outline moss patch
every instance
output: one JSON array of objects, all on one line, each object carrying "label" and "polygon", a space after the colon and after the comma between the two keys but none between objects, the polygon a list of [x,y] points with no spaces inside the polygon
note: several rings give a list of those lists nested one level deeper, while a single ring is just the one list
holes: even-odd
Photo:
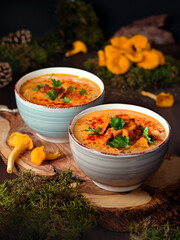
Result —
[{"label": "moss patch", "polygon": [[98,66],[98,59],[97,57],[88,59],[84,64],[84,66],[87,70],[92,72],[101,78],[105,84],[105,85],[113,87],[117,87],[121,90],[125,89],[142,90],[142,89],[147,90],[154,90],[160,88],[165,88],[170,87],[177,84],[180,84],[180,65],[178,61],[174,58],[170,56],[166,56],[166,63],[163,65],[156,68],[152,70],[142,69],[144,68],[137,67],[131,63],[131,66],[127,73],[120,75],[115,75],[112,73],[105,67]]},{"label": "moss patch", "polygon": [[[5,181],[0,187],[0,239],[17,239],[19,240],[24,239],[28,240],[33,239],[80,239],[84,231],[85,231],[95,226],[98,214],[89,206],[78,189],[80,183],[76,180],[72,178],[72,171],[65,172],[50,179],[45,177],[35,175],[28,171],[29,172],[23,172],[19,178]],[[72,183],[76,183],[76,187],[72,187]]]}]

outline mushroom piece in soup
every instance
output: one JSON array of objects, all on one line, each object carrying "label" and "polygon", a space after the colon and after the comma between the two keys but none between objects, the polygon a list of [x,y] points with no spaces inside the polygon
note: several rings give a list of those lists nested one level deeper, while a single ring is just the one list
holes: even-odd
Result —
[{"label": "mushroom piece in soup", "polygon": [[89,113],[83,116],[77,120],[73,128],[73,133],[75,137],[79,142],[88,147],[104,153],[120,154],[131,153],[137,153],[146,151],[154,148],[161,144],[165,140],[166,136],[166,130],[160,122],[153,118],[147,115],[137,112],[129,110],[114,109],[102,110]]},{"label": "mushroom piece in soup", "polygon": [[85,78],[72,75],[64,74],[59,74],[48,74],[35,77],[28,80],[22,84],[19,91],[22,96],[27,100],[33,103],[50,107],[61,107],[59,108],[67,107],[71,107],[85,104],[97,98],[101,94],[101,90],[97,84],[90,80]]}]

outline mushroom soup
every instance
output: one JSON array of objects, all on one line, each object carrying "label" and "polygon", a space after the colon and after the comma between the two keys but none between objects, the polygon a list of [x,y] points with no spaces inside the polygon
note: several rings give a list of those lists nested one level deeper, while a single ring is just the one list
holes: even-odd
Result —
[{"label": "mushroom soup", "polygon": [[27,100],[33,103],[50,107],[58,107],[62,108],[82,105],[92,101],[100,95],[101,91],[97,84],[90,80],[85,78],[72,75],[64,74],[59,74],[47,74],[32,78],[23,83],[20,88],[20,94]]},{"label": "mushroom soup", "polygon": [[96,150],[102,152],[116,154],[133,153],[137,153],[146,151],[154,148],[161,144],[165,140],[166,136],[166,130],[160,122],[153,118],[147,115],[137,112],[129,110],[111,109],[109,110],[102,110],[89,113],[85,115],[78,119],[73,128],[73,133],[75,137],[79,142],[88,147]]}]

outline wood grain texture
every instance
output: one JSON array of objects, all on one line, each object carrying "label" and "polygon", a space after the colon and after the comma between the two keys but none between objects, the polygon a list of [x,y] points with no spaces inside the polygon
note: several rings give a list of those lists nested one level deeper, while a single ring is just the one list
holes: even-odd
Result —
[{"label": "wood grain texture", "polygon": [[59,159],[51,161],[45,161],[42,165],[38,166],[34,164],[30,161],[30,151],[25,152],[24,154],[20,156],[15,165],[14,173],[18,175],[20,171],[30,169],[41,175],[46,175],[53,176],[57,170],[58,171],[72,169],[74,175],[82,180],[81,189],[86,200],[91,204],[94,209],[99,210],[102,214],[99,224],[103,227],[110,230],[119,232],[126,231],[129,226],[133,223],[140,227],[141,227],[144,221],[148,222],[150,224],[155,223],[162,224],[168,222],[172,225],[179,225],[180,221],[178,217],[180,212],[179,206],[180,194],[179,196],[180,176],[180,157],[172,155],[167,155],[160,169],[139,188],[133,191],[126,193],[116,193],[103,190],[98,187],[87,177],[81,171],[76,164],[72,156],[69,144],[59,144],[47,142],[41,139],[30,129],[26,125],[19,114],[20,113],[10,113],[3,111],[5,112],[0,112],[0,124],[1,128],[0,141],[0,154],[6,165],[11,149],[7,143],[9,136],[16,131],[30,135],[34,142],[34,147],[44,145],[45,147],[45,151],[49,153],[60,149],[62,155]]}]

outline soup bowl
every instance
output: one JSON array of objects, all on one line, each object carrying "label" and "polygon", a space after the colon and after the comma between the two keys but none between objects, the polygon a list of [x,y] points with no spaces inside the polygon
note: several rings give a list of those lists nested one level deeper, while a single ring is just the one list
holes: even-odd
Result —
[{"label": "soup bowl", "polygon": [[[68,130],[69,124],[73,117],[78,113],[87,108],[103,103],[104,97],[104,85],[100,78],[89,72],[80,69],[65,67],[54,67],[50,68],[46,68],[34,71],[27,74],[18,80],[15,86],[15,96],[17,107],[22,118],[29,128],[36,132],[39,137],[47,141],[58,143],[63,143],[68,142],[69,138],[68,137]],[[55,107],[48,106],[36,104],[29,101],[20,94],[20,88],[23,83],[30,79],[43,75],[47,75],[48,74],[66,74],[76,76],[80,78],[85,78],[93,82],[100,87],[100,94],[95,98],[86,103],[70,107]]]},{"label": "soup bowl", "polygon": [[[72,153],[74,159],[78,166],[84,174],[88,177],[99,187],[106,190],[117,192],[124,192],[133,190],[137,188],[149,177],[156,172],[162,163],[168,148],[170,136],[170,127],[167,121],[162,117],[158,114],[146,108],[138,106],[126,104],[105,104],[93,107],[92,107],[81,112],[74,117],[71,122],[69,128],[69,140]],[[120,109],[129,110],[144,114],[153,118],[159,122],[165,131],[165,136],[162,142],[155,147],[151,149],[135,153],[120,153],[116,154],[112,153],[105,153],[104,151],[96,150],[88,146],[81,142],[75,137],[75,133],[74,128],[75,124],[79,119],[87,114],[97,111],[102,110],[108,110],[111,109]]]}]

